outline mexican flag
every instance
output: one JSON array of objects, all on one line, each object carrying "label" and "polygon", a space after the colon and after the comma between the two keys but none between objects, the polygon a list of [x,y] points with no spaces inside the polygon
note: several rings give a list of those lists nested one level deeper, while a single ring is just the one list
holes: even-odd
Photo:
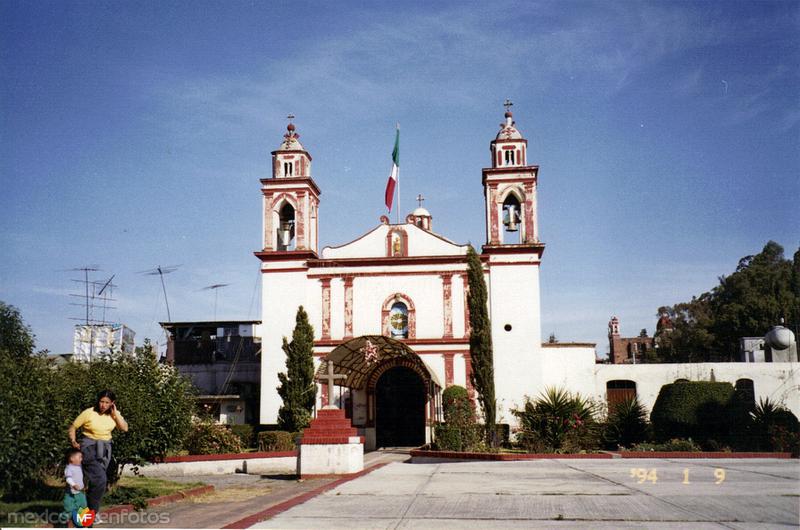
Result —
[{"label": "mexican flag", "polygon": [[399,174],[399,124],[396,131],[396,137],[394,147],[392,154],[393,165],[392,166],[392,170],[387,182],[385,193],[385,203],[389,211],[391,212],[393,202],[395,187],[397,186]]}]

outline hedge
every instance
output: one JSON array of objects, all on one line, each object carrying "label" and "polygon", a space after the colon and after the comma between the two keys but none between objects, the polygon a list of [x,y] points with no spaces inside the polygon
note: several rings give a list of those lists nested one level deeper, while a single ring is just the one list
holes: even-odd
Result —
[{"label": "hedge", "polygon": [[705,441],[726,442],[730,440],[734,425],[734,413],[736,400],[734,400],[734,388],[730,383],[701,381],[675,383],[662,386],[652,410],[650,418],[653,426],[655,436],[658,442],[676,438],[690,438],[696,441]]},{"label": "hedge", "polygon": [[262,451],[272,452],[279,451],[290,451],[296,449],[295,439],[301,433],[292,433],[285,431],[264,431],[259,433],[258,438],[259,450]]}]

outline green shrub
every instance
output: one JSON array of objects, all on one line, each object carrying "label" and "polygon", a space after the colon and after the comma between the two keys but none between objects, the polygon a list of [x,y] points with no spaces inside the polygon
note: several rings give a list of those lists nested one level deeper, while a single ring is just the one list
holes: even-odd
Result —
[{"label": "green shrub", "polygon": [[464,449],[460,427],[444,424],[438,424],[435,428],[434,433],[435,437],[434,442],[438,450],[447,451],[461,451]]},{"label": "green shrub", "polygon": [[610,408],[607,420],[604,429],[603,437],[607,447],[613,449],[620,447],[628,447],[634,444],[642,442],[646,439],[648,427],[647,422],[647,412],[636,396],[634,396],[614,404]]},{"label": "green shrub", "polygon": [[800,450],[800,424],[796,416],[783,406],[775,403],[766,398],[761,400],[751,413],[751,428],[753,449],[763,451],[770,451],[791,452],[796,456]]},{"label": "green shrub", "polygon": [[162,458],[172,451],[179,449],[192,424],[192,415],[195,409],[194,388],[188,378],[181,375],[174,366],[159,363],[149,341],[145,339],[144,348],[137,348],[137,354],[121,354],[87,363],[71,362],[57,369],[58,383],[57,395],[65,396],[63,404],[68,423],[84,409],[93,405],[98,391],[109,388],[116,393],[118,406],[129,425],[128,432],[113,431],[113,454],[116,465],[109,466],[109,479],[112,484],[118,479],[124,466],[129,465],[134,467]]},{"label": "green shrub", "polygon": [[472,400],[469,398],[467,389],[456,384],[445,389],[442,394],[442,402],[445,422],[452,426],[463,426],[475,424],[475,409]]},{"label": "green shrub", "polygon": [[687,382],[662,386],[651,413],[651,420],[657,442],[676,438],[691,438],[702,443],[712,439],[718,443],[727,441],[731,439],[732,421],[731,406],[734,390],[730,383],[720,382]]},{"label": "green shrub", "polygon": [[653,451],[676,452],[699,452],[702,450],[700,446],[691,439],[681,439],[675,438],[662,443],[642,443],[636,444],[630,449],[633,451]]},{"label": "green shrub", "polygon": [[88,363],[73,361],[59,367],[41,355],[33,355],[33,336],[14,308],[0,302],[0,436],[0,490],[8,491],[30,486],[30,481],[40,479],[43,473],[53,469],[63,461],[64,450],[68,447],[66,432],[69,425],[81,411],[94,405],[98,391],[111,388],[117,396],[117,404],[129,426],[129,432],[113,431],[113,463],[109,467],[109,476],[112,484],[119,478],[123,466],[140,464],[158,459],[179,448],[191,423],[191,415],[194,409],[193,388],[189,380],[179,374],[174,367],[158,363],[147,339],[137,355],[122,354]]},{"label": "green shrub", "polygon": [[284,431],[265,431],[258,434],[259,451],[274,452],[291,451],[296,449],[295,440],[300,433],[292,433]]},{"label": "green shrub", "polygon": [[228,426],[219,424],[209,420],[201,420],[193,425],[191,430],[185,441],[185,447],[191,455],[214,454],[239,453],[243,450],[240,438],[231,431]]},{"label": "green shrub", "polygon": [[596,449],[599,442],[598,426],[594,419],[595,405],[589,400],[563,389],[547,388],[535,401],[526,398],[523,408],[511,411],[519,419],[520,427],[517,440],[526,450],[536,452],[548,451],[557,452]]},{"label": "green shrub", "polygon": [[248,424],[235,424],[230,426],[231,431],[239,438],[243,447],[248,448],[255,446],[256,438],[255,438],[253,426]]}]

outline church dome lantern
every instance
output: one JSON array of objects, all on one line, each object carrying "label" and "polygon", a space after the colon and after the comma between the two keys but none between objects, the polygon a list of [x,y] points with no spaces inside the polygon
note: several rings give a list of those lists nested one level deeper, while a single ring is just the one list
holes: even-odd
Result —
[{"label": "church dome lantern", "polygon": [[430,231],[432,227],[432,217],[429,211],[421,205],[425,199],[421,194],[415,199],[418,201],[419,205],[413,212],[406,217],[407,223],[413,224],[425,230]]},{"label": "church dome lantern", "polygon": [[287,132],[284,134],[283,139],[277,150],[272,152],[273,164],[273,178],[310,178],[311,174],[311,157],[299,140],[300,136],[296,131],[296,127],[291,120],[295,117],[291,114],[287,117],[290,120],[286,128]]}]

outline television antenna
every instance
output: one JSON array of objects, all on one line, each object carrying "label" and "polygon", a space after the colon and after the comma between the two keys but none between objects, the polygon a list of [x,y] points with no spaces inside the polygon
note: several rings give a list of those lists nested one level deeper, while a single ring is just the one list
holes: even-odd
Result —
[{"label": "television antenna", "polygon": [[[102,271],[97,265],[89,265],[82,267],[74,268],[65,270],[75,272],[83,272],[83,279],[72,279],[71,281],[82,285],[82,294],[71,293],[70,296],[83,299],[82,303],[72,302],[69,304],[84,308],[84,317],[71,317],[70,320],[82,321],[85,325],[100,324],[106,324],[106,311],[110,309],[117,309],[109,304],[109,302],[117,301],[111,297],[113,289],[117,285],[112,283],[114,275],[107,279],[98,281],[90,279],[90,273]],[[98,302],[102,303],[102,318],[98,319],[94,317],[95,308]]]},{"label": "television antenna", "polygon": [[[98,265],[86,265],[88,266],[66,269],[67,271],[84,273],[82,279],[74,279],[70,280],[82,286],[80,294],[70,293],[70,296],[81,299],[81,302],[70,302],[70,305],[84,307],[84,315],[80,317],[70,317],[70,319],[84,323],[84,329],[76,336],[81,343],[88,343],[89,350],[88,355],[90,360],[94,355],[94,343],[97,326],[102,326],[106,324],[106,313],[108,309],[117,309],[108,303],[116,301],[112,297],[113,288],[117,286],[113,284],[114,274],[106,280],[92,280],[90,274],[101,271]],[[99,304],[102,308],[102,318],[95,318],[95,310]]]},{"label": "television antenna", "polygon": [[218,291],[219,289],[231,285],[227,283],[220,283],[214,284],[200,289],[201,291],[214,290],[214,319],[216,322],[217,316],[217,311]]},{"label": "television antenna", "polygon": [[165,300],[168,319],[168,322],[171,322],[171,316],[164,279],[164,275],[174,272],[182,265],[161,266],[159,264],[156,268],[142,271],[139,271],[138,274],[149,275],[153,276],[158,275],[160,279]]}]

